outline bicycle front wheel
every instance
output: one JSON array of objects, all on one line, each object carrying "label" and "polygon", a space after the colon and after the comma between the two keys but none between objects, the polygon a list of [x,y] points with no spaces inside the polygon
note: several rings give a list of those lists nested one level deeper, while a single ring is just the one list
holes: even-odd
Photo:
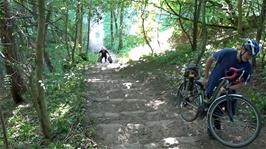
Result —
[{"label": "bicycle front wheel", "polygon": [[185,88],[183,83],[182,83],[179,88],[178,93],[178,99],[179,111],[182,118],[183,119],[186,121],[191,122],[195,120],[198,116],[200,104],[199,103],[199,99],[198,95],[193,95],[195,96],[188,97],[188,92]]},{"label": "bicycle front wheel", "polygon": [[247,145],[254,141],[258,135],[260,131],[261,125],[261,119],[259,114],[255,106],[251,102],[240,95],[232,94],[228,94],[230,95],[225,95],[219,98],[213,102],[208,111],[208,126],[211,133],[219,142],[227,146],[232,147],[242,147]]}]

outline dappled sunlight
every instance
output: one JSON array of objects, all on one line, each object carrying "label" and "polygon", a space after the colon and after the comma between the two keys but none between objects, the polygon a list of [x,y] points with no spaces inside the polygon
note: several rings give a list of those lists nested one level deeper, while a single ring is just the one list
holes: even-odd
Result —
[{"label": "dappled sunlight", "polygon": [[[176,138],[170,137],[168,138],[164,138],[162,141],[163,146],[175,146],[179,144],[180,143],[178,139]],[[179,147],[175,147],[175,149],[179,149]]]},{"label": "dappled sunlight", "polygon": [[123,87],[124,86],[128,89],[130,89],[131,88],[133,84],[129,82],[125,83],[123,83]]},{"label": "dappled sunlight", "polygon": [[100,79],[94,78],[96,79],[87,79],[87,82],[93,82],[91,83],[102,82],[106,82]]},{"label": "dappled sunlight", "polygon": [[160,106],[164,104],[166,104],[166,102],[165,101],[157,100],[152,100],[147,103],[145,105],[154,109],[157,110],[159,107]]},{"label": "dappled sunlight", "polygon": [[132,139],[133,136],[134,138],[135,134],[138,134],[143,130],[144,126],[143,124],[138,124],[128,123],[125,128],[122,128],[120,127],[117,132],[118,134],[118,141],[124,143],[128,143],[129,140]]},{"label": "dappled sunlight", "polygon": [[[7,131],[7,135],[8,135],[10,139],[15,140],[19,140],[19,138],[24,137],[27,135],[30,137],[32,137],[35,135],[31,132],[37,132],[35,131],[39,128],[36,126],[31,126],[34,124],[36,115],[35,110],[33,110],[32,104],[24,104],[16,107],[12,112],[12,116],[8,117],[7,120],[7,127],[11,128]],[[32,111],[31,115],[25,115],[25,111],[29,110],[30,108]],[[37,137],[38,137],[38,135],[34,136]],[[0,136],[2,135],[1,133]]]},{"label": "dappled sunlight", "polygon": [[[168,41],[169,38],[171,37],[174,30],[175,29],[171,28],[163,32],[160,32],[157,38],[157,36],[153,37],[150,43],[152,48],[154,49],[154,53],[158,54],[173,50],[170,43]],[[136,61],[140,59],[143,56],[148,55],[152,53],[150,48],[146,43],[145,45],[141,45],[130,50],[128,54],[129,55],[129,59]]]},{"label": "dappled sunlight", "polygon": [[118,70],[125,68],[129,66],[128,61],[128,59],[125,59],[125,58],[121,60],[120,58],[118,59],[117,59],[115,63],[111,63],[105,62],[107,63],[101,63],[97,65],[97,68],[100,68],[101,72],[102,71],[113,69],[116,71],[120,71]]},{"label": "dappled sunlight", "polygon": [[63,118],[67,112],[69,112],[71,108],[69,105],[65,104],[63,104],[61,103],[55,111],[50,113],[51,117],[51,120],[54,120]]}]

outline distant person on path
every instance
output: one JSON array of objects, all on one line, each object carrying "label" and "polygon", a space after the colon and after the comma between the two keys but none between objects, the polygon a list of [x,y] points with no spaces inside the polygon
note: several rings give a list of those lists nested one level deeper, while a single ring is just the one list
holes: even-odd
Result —
[{"label": "distant person on path", "polygon": [[[252,72],[252,66],[250,62],[250,60],[258,55],[260,51],[260,47],[256,40],[246,39],[243,43],[240,49],[238,50],[234,48],[226,48],[219,50],[213,54],[213,55],[208,58],[205,67],[205,72],[204,83],[206,86],[206,91],[207,97],[211,97],[213,93],[214,88],[218,86],[219,84],[219,80],[226,75],[226,73],[229,69],[230,67],[234,67],[238,69],[243,69],[244,71],[241,81],[239,84],[233,85],[229,88],[230,93],[235,93],[235,90],[241,87],[244,83],[244,82],[248,82],[250,80],[250,76]],[[215,121],[214,124],[216,129],[221,129],[221,124],[219,119],[215,117]],[[210,76],[209,74],[211,67],[211,65],[215,62],[215,66],[212,70]],[[233,111],[235,111],[234,109],[236,108],[236,104],[233,104]],[[216,114],[220,113],[218,110]],[[208,128],[208,132],[210,136],[209,130]]]},{"label": "distant person on path", "polygon": [[99,61],[100,62],[102,63],[102,59],[104,58],[106,63],[107,61],[107,54],[110,55],[106,48],[102,47],[100,51],[99,50],[100,55],[101,53]]}]

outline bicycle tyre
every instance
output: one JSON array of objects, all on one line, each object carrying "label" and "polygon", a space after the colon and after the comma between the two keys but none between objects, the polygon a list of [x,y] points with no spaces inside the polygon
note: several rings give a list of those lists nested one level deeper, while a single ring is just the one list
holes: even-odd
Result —
[{"label": "bicycle tyre", "polygon": [[[208,127],[212,136],[218,140],[221,143],[226,146],[237,148],[246,146],[254,141],[258,135],[260,131],[261,127],[261,120],[260,115],[254,104],[240,95],[234,94],[225,95],[220,97],[213,102],[209,108],[207,116],[208,123]],[[235,106],[234,110],[230,110],[232,113],[233,121],[231,120],[229,114],[226,112],[228,111],[225,107],[225,102],[229,99],[227,98],[231,98],[231,102],[235,102],[236,106]],[[248,134],[250,131],[254,131],[247,137],[245,137],[244,134]],[[217,124],[217,122],[221,123],[218,125]],[[220,130],[217,129],[220,127]],[[239,127],[243,126],[243,128]],[[244,115],[249,114],[251,115]],[[235,134],[232,133],[237,133]]]},{"label": "bicycle tyre", "polygon": [[179,86],[178,93],[178,102],[179,112],[181,116],[181,118],[188,122],[191,122],[198,118],[199,112],[199,107],[200,107],[198,103],[199,98],[197,97],[192,100],[189,100],[185,97],[184,92],[186,92],[184,87],[184,83],[183,83]]}]

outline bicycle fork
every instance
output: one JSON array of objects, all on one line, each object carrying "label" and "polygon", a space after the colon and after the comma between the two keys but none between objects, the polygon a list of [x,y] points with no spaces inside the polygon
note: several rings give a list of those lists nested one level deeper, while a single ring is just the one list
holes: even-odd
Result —
[{"label": "bicycle fork", "polygon": [[226,103],[227,113],[231,122],[234,122],[233,115],[233,108],[234,108],[232,104],[233,100],[232,100],[231,96],[228,96],[228,91],[226,92],[227,102]]}]

